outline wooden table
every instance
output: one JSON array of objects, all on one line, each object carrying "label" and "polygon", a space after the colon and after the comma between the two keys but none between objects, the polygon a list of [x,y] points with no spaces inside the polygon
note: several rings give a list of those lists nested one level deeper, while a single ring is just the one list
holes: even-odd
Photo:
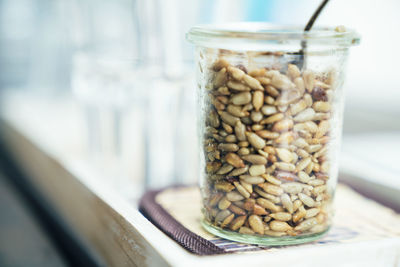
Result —
[{"label": "wooden table", "polygon": [[[54,99],[46,104],[41,99],[14,97],[8,103],[8,107],[3,106],[1,117],[1,133],[14,157],[23,168],[39,191],[69,226],[73,229],[80,240],[90,248],[99,261],[111,266],[241,266],[341,266],[383,266],[387,263],[376,258],[377,252],[392,264],[397,259],[397,267],[400,263],[400,240],[395,238],[389,242],[377,242],[373,245],[364,244],[357,248],[343,245],[333,251],[329,246],[312,249],[298,249],[289,251],[282,249],[267,254],[263,251],[216,256],[198,256],[188,253],[149,222],[136,208],[136,199],[126,197],[111,186],[110,182],[101,170],[94,168],[81,156],[81,152],[73,149],[78,146],[75,137],[81,126],[78,120],[74,121],[70,117],[60,118],[62,114],[75,114],[70,110],[60,112],[56,107],[71,107],[64,100]],[[51,110],[52,116],[46,115]],[[347,255],[338,257],[334,255]]]}]

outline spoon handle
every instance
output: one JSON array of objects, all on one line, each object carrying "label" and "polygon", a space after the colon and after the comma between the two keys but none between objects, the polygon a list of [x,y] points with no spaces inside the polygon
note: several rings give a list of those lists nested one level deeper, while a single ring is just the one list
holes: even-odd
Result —
[{"label": "spoon handle", "polygon": [[[312,16],[309,20],[304,29],[305,32],[310,30],[312,27],[314,23],[323,9],[328,2],[330,0],[323,0],[316,10],[315,11]],[[304,56],[304,52],[307,46],[307,44],[305,40],[302,40],[301,43],[301,49],[298,53],[299,57],[300,57],[295,64],[301,69],[304,67],[305,60]]]},{"label": "spoon handle", "polygon": [[324,0],[315,11],[312,16],[309,20],[307,24],[304,29],[304,31],[309,31],[312,27],[314,23],[325,6],[329,1],[330,0]]}]

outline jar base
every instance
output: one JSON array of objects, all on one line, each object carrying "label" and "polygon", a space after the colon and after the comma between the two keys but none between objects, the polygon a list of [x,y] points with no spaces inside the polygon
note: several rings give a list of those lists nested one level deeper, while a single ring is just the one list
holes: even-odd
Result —
[{"label": "jar base", "polygon": [[323,231],[318,233],[308,234],[297,236],[274,237],[268,236],[247,235],[221,229],[212,225],[206,221],[202,219],[202,225],[204,229],[210,233],[219,237],[233,241],[250,244],[269,246],[277,246],[294,245],[306,243],[318,240],[323,236],[329,231],[330,227]]}]

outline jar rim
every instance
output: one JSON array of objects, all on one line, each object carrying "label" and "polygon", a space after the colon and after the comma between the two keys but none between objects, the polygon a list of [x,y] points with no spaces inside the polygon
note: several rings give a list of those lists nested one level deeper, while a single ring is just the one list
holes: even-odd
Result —
[{"label": "jar rim", "polygon": [[248,42],[261,44],[274,43],[280,42],[285,43],[293,41],[305,41],[309,44],[334,45],[344,47],[348,47],[359,44],[360,40],[360,36],[355,30],[346,28],[345,31],[336,31],[334,27],[316,27],[309,31],[304,31],[302,26],[278,24],[274,24],[262,22],[240,22],[238,23],[214,24],[196,25],[190,29],[186,36],[187,40],[195,45],[212,46],[218,46],[219,43],[241,43]]}]

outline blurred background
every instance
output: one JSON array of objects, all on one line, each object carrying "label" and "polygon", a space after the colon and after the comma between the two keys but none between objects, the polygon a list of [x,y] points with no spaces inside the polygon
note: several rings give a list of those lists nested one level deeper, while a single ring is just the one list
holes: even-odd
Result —
[{"label": "blurred background", "polygon": [[[185,39],[185,33],[195,24],[247,21],[265,21],[275,23],[304,25],[320,2],[316,0],[165,0],[0,0],[0,113],[3,117],[24,125],[38,141],[48,144],[54,153],[67,159],[80,160],[101,174],[99,177],[127,198],[137,199],[146,188],[159,188],[172,183],[197,183],[197,153],[194,67],[193,62],[193,47]],[[400,1],[354,0],[331,0],[315,25],[343,25],[357,30],[362,37],[360,45],[351,49],[345,86],[346,96],[344,131],[342,171],[352,177],[364,171],[363,176],[380,181],[389,187],[400,187],[398,158],[400,122],[400,80],[398,76],[400,36],[397,30],[400,26]],[[359,179],[349,179],[349,183],[362,183]]]},{"label": "blurred background", "polygon": [[[106,167],[114,178],[124,185],[126,179],[140,182],[135,190],[140,191],[144,186],[161,187],[171,182],[196,181],[193,171],[196,167],[197,157],[195,149],[195,86],[193,74],[193,47],[185,39],[185,34],[192,25],[202,23],[219,23],[237,21],[266,21],[275,23],[304,25],[320,1],[313,0],[304,1],[224,0],[208,1],[104,0],[52,0],[0,0],[0,88],[3,98],[1,108],[9,110],[8,105],[15,105],[8,97],[18,96],[15,102],[23,95],[33,98],[46,114],[51,110],[52,118],[41,119],[37,127],[56,127],[49,121],[61,117],[71,123],[76,129],[64,138],[75,144],[73,148],[81,156],[88,156],[94,165]],[[351,6],[344,0],[335,0],[325,9],[316,25],[344,25],[356,29],[362,36],[361,45],[352,49],[345,86],[347,95],[344,133],[399,130],[400,101],[400,84],[395,63],[400,60],[400,55],[396,51],[400,44],[400,36],[394,30],[400,23],[397,13],[400,9],[400,2],[393,0],[386,1],[384,6],[373,0],[357,1]],[[58,136],[58,145],[65,147],[66,140]],[[19,109],[15,111],[27,114],[27,110]],[[130,187],[129,192],[136,194]]]}]

